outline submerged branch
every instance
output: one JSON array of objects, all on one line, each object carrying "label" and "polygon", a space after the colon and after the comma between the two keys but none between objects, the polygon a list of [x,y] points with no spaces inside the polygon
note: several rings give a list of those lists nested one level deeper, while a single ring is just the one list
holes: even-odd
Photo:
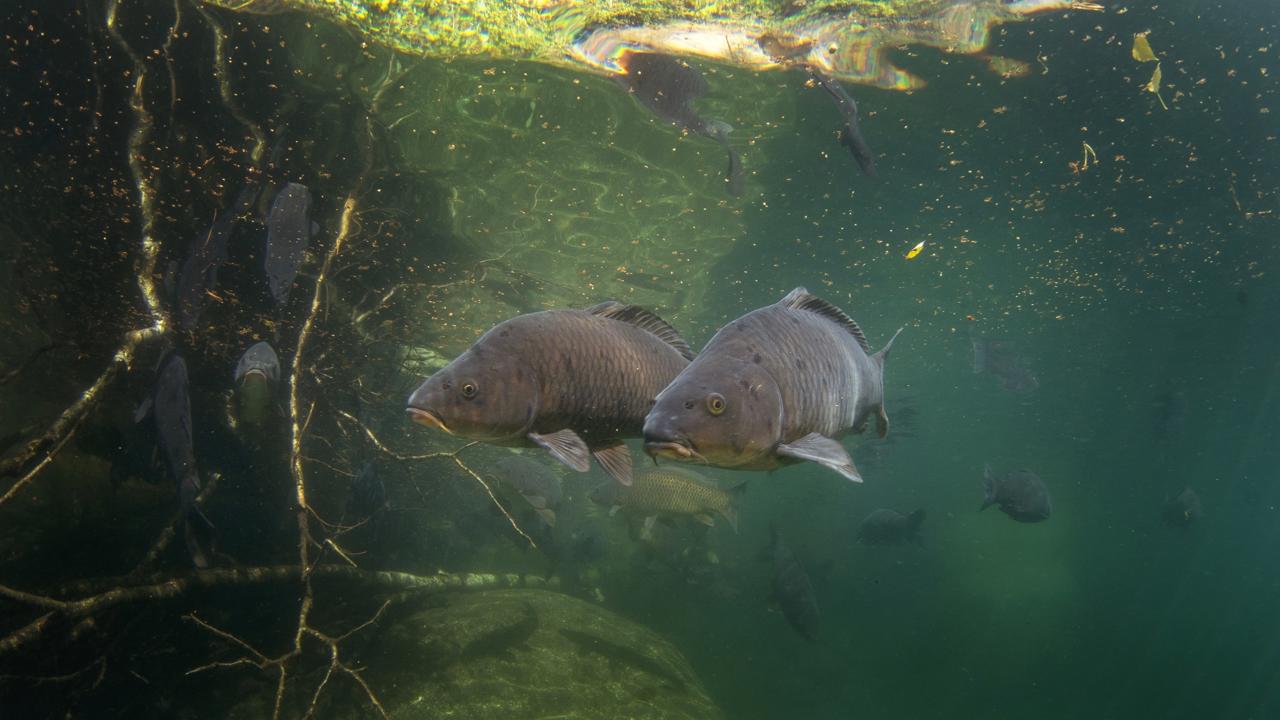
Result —
[{"label": "submerged branch", "polygon": [[[126,577],[106,579],[95,583],[101,589],[78,599],[61,599],[0,585],[0,596],[21,604],[42,608],[49,611],[29,624],[0,639],[0,654],[17,648],[41,633],[55,615],[70,618],[86,617],[117,606],[137,602],[173,599],[199,589],[298,581],[303,578],[302,568],[294,565],[194,570],[178,574],[160,574],[138,579]],[[472,573],[444,573],[428,576],[392,571],[373,571],[342,565],[319,565],[311,568],[307,574],[317,578],[355,583],[385,590],[410,591],[415,594],[461,590],[483,590],[518,587],[551,588],[557,586],[553,579],[516,574]],[[81,583],[75,588],[83,591],[86,585]]]}]

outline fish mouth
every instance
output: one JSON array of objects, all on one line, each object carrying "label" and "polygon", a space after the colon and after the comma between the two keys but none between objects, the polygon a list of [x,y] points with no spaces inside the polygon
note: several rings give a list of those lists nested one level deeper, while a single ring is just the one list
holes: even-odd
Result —
[{"label": "fish mouth", "polygon": [[685,439],[674,439],[676,440],[646,441],[644,445],[645,452],[652,457],[662,456],[681,461],[689,461],[693,460],[705,462],[704,458],[696,451],[691,442]]},{"label": "fish mouth", "polygon": [[424,426],[438,429],[451,434],[452,432],[438,415],[432,411],[411,406],[405,409],[410,419],[414,422]]}]

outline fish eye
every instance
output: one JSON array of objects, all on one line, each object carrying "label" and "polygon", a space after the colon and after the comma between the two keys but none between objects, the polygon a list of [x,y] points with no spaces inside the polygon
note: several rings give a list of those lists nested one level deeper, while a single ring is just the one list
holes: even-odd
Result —
[{"label": "fish eye", "polygon": [[718,393],[711,393],[707,398],[706,404],[709,412],[713,415],[719,415],[723,413],[726,407],[726,402],[724,397]]},{"label": "fish eye", "polygon": [[461,392],[465,398],[470,399],[476,396],[478,389],[475,383],[467,382],[462,385]]}]

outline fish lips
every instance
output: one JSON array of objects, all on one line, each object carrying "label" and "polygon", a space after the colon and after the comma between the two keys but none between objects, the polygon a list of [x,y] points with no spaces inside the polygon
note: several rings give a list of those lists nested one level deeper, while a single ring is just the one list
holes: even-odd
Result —
[{"label": "fish lips", "polygon": [[652,457],[662,456],[681,461],[705,461],[688,439],[676,438],[678,439],[646,440],[644,447],[645,452]]},{"label": "fish lips", "polygon": [[447,433],[453,434],[440,416],[433,411],[412,406],[408,406],[406,411],[410,419],[416,423],[424,426],[438,429]]}]

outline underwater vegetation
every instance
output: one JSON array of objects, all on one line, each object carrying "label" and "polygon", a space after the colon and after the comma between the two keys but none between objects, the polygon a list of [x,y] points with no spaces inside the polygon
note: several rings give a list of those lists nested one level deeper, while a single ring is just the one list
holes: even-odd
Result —
[{"label": "underwater vegetation", "polygon": [[947,717],[1270,717],[1280,710],[1275,652],[1280,581],[1265,550],[1279,541],[1276,432],[1280,432],[1280,309],[1275,61],[1280,9],[1230,1],[1191,8],[1047,0],[616,1],[228,0],[18,2],[0,9],[0,532],[0,715],[18,717],[569,717],[602,718]]}]

